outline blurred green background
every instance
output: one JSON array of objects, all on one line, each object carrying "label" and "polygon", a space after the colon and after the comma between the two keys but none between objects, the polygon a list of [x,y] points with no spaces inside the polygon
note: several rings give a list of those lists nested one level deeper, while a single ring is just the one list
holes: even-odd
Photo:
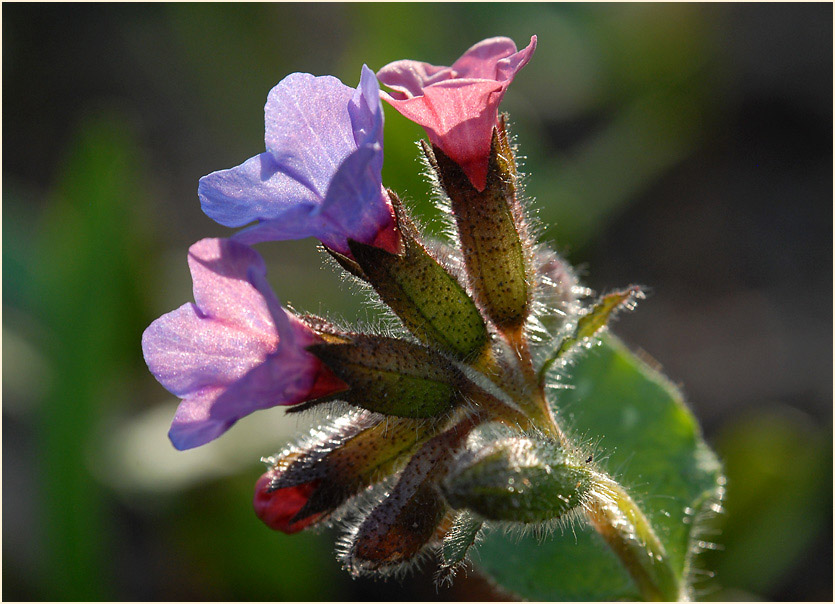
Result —
[{"label": "blurred green background", "polygon": [[[713,573],[696,586],[703,599],[832,600],[832,5],[728,4],[258,4],[51,5],[3,4],[3,600],[486,600],[496,596],[475,573],[436,593],[429,569],[398,582],[352,581],[333,558],[333,533],[283,536],[263,527],[251,511],[251,489],[262,468],[258,458],[276,451],[307,424],[275,409],[247,418],[221,439],[192,452],[174,452],[165,435],[177,402],[148,375],[139,348],[141,332],[154,318],[192,299],[185,252],[199,238],[230,234],[201,213],[195,190],[200,175],[237,164],[263,150],[263,106],[268,90],[291,71],[333,74],[354,87],[364,62],[374,69],[402,57],[447,64],[480,38],[508,34],[521,46],[537,33],[540,47],[505,98],[544,231],[598,292],[632,282],[649,286],[653,294],[615,328],[630,345],[657,360],[683,389],[728,469],[726,510],[707,539],[721,546],[701,556],[700,565]],[[312,241],[259,245],[278,295],[300,309],[367,323],[376,318],[323,262]],[[432,231],[436,222],[414,144],[423,132],[387,108],[385,182],[412,203]]]}]

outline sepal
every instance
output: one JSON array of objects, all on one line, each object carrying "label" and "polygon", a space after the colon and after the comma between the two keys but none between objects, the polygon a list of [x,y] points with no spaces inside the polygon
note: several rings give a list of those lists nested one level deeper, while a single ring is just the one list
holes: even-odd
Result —
[{"label": "sepal", "polygon": [[[389,192],[396,214],[403,245],[402,254],[393,254],[381,248],[354,241],[349,241],[351,253],[366,280],[371,284],[383,300],[401,319],[409,330],[424,343],[437,346],[460,359],[468,359],[477,355],[486,345],[488,340],[486,327],[477,307],[461,285],[421,244],[417,230],[405,213],[395,193]],[[337,258],[346,269],[357,274],[351,265]]]},{"label": "sepal", "polygon": [[494,129],[486,185],[483,191],[476,189],[462,169],[439,148],[422,143],[424,152],[450,202],[455,218],[471,289],[493,323],[504,332],[515,332],[521,329],[529,313],[531,294],[529,268],[532,242],[528,240],[516,189],[517,176],[515,162],[502,121],[499,129]]},{"label": "sepal", "polygon": [[296,532],[325,519],[363,489],[387,477],[405,464],[408,453],[435,433],[439,426],[435,422],[402,418],[384,418],[378,414],[362,411],[344,415],[328,427],[320,429],[306,442],[265,460],[271,468],[256,484],[255,506],[257,515],[270,527],[288,533]]},{"label": "sepal", "polygon": [[452,409],[462,398],[462,390],[467,390],[468,380],[454,364],[438,353],[424,347],[402,340],[380,336],[356,335],[349,342],[319,343],[311,346],[307,349],[329,367],[339,379],[348,384],[350,388],[346,391],[339,393],[339,398],[365,409],[391,416],[417,418],[436,417]]},{"label": "sepal", "polygon": [[457,570],[464,562],[469,551],[476,543],[484,523],[483,520],[467,510],[461,510],[456,513],[451,527],[444,536],[440,552],[440,565],[436,579],[438,583],[451,580]]},{"label": "sepal", "polygon": [[371,511],[352,535],[348,537],[343,555],[346,568],[356,575],[362,572],[387,573],[398,569],[411,562],[435,542],[439,529],[448,517],[450,509],[438,488],[438,482],[445,475],[456,452],[476,423],[476,418],[468,417],[450,429],[430,439],[414,455],[402,472],[396,485],[386,499]]},{"label": "sepal", "polygon": [[568,454],[556,441],[521,436],[507,438],[496,442],[473,454],[464,454],[443,482],[442,489],[451,506],[457,509],[468,509],[485,519],[517,522],[525,524],[544,522],[562,517],[582,505],[592,485],[592,470],[587,463]]}]

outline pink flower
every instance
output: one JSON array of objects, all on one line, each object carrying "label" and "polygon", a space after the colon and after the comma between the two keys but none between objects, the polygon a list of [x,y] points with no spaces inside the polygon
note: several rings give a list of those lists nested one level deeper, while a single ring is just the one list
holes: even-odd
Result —
[{"label": "pink flower", "polygon": [[195,303],[188,303],[154,321],[143,334],[142,345],[145,360],[151,372],[164,387],[182,399],[168,435],[175,447],[182,450],[202,445],[220,436],[239,419],[256,410],[281,405],[293,405],[347,388],[320,361],[304,349],[320,340],[314,331],[282,307],[266,281],[264,261],[254,250],[236,241],[221,239],[203,239],[189,248],[188,261],[194,284]]},{"label": "pink flower", "polygon": [[461,167],[478,190],[485,189],[493,128],[498,122],[498,106],[515,75],[530,59],[536,47],[536,36],[532,36],[530,45],[518,52],[514,41],[505,37],[497,37],[484,40],[470,48],[450,67],[440,67],[414,60],[401,60],[388,64],[377,73],[378,80],[393,90],[391,94],[384,92],[380,95],[404,116],[425,128],[432,143],[438,147]]}]

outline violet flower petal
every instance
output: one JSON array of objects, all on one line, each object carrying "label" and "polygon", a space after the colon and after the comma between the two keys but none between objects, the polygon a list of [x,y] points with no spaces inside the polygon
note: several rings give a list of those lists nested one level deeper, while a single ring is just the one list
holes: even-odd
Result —
[{"label": "violet flower petal", "polygon": [[395,230],[393,212],[382,185],[383,141],[383,114],[378,84],[374,73],[364,65],[359,86],[353,90],[331,76],[315,77],[309,74],[290,74],[270,92],[265,109],[267,151],[230,170],[215,172],[201,179],[198,191],[204,211],[221,224],[234,227],[258,222],[233,237],[248,245],[269,240],[296,239],[313,236],[338,252],[349,255],[348,238],[371,244],[378,240],[397,241],[397,237],[379,238],[381,232]]},{"label": "violet flower petal", "polygon": [[[289,212],[299,212],[300,207],[310,213],[322,200],[318,193],[299,181],[284,173],[272,154],[264,152],[233,168],[214,172],[199,179],[198,194],[203,211],[211,218],[222,225],[235,228],[249,224],[256,220],[276,219]],[[300,232],[298,221],[293,221],[291,233]],[[303,230],[299,236],[288,236],[284,239],[307,237],[309,233]]]},{"label": "violet flower petal", "polygon": [[169,434],[173,444],[180,450],[204,444],[220,435],[239,419],[257,409],[303,402],[313,386],[322,364],[303,348],[316,340],[312,330],[284,310],[266,282],[264,260],[253,250],[233,240],[205,239],[189,248],[189,263],[194,283],[195,304],[187,304],[153,322],[143,334],[143,351],[150,370],[162,385],[182,399]]},{"label": "violet flower petal", "polygon": [[270,91],[265,108],[266,146],[283,172],[315,192],[317,199],[323,200],[332,177],[339,165],[356,147],[348,105],[352,99],[354,91],[332,75],[316,77],[305,73],[295,73],[287,76]]}]

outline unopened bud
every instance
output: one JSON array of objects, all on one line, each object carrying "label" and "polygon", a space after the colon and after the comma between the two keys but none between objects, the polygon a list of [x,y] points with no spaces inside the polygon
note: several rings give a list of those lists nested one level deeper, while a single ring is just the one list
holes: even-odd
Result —
[{"label": "unopened bud", "polygon": [[443,483],[444,495],[453,507],[470,509],[485,519],[526,523],[538,523],[558,518],[580,506],[592,486],[592,471],[588,464],[567,454],[557,442],[523,437],[512,437],[497,442],[479,451],[473,456],[467,456],[459,460],[460,465],[451,471]]},{"label": "unopened bud", "polygon": [[449,508],[436,483],[443,478],[456,451],[476,423],[469,418],[426,442],[405,467],[396,485],[386,499],[371,511],[351,538],[344,553],[345,565],[355,573],[363,571],[388,572],[410,562],[431,543],[435,541],[440,527],[448,516]]},{"label": "unopened bud", "polygon": [[272,468],[257,482],[254,504],[257,516],[271,528],[288,533],[296,532],[327,518],[361,490],[393,473],[404,464],[410,451],[433,434],[437,428],[434,422],[403,418],[383,418],[379,415],[363,411],[342,416],[330,426],[317,430],[314,437],[267,460]]},{"label": "unopened bud", "polygon": [[273,489],[272,485],[278,474],[271,470],[263,474],[256,484],[253,504],[256,515],[270,528],[289,534],[298,532],[317,522],[323,514],[314,514],[300,520],[294,521],[298,513],[307,503],[310,497],[317,488],[318,480],[295,486],[278,489]]}]

